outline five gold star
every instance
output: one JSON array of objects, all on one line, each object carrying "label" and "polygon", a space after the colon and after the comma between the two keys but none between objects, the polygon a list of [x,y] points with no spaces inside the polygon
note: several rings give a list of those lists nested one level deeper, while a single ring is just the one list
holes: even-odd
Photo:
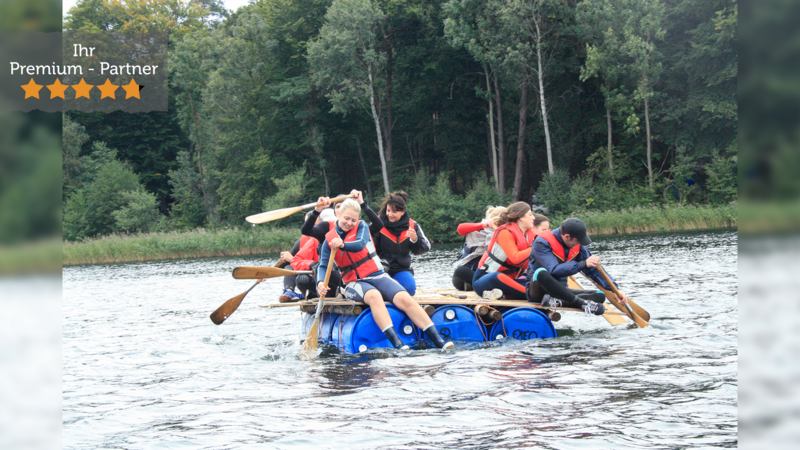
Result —
[{"label": "five gold star", "polygon": [[[97,86],[86,83],[85,79],[82,77],[79,83],[71,86],[75,91],[75,98],[90,98],[90,91],[96,86],[101,92],[101,99],[108,97],[115,100],[115,91],[121,86],[112,84],[108,77],[105,83]],[[61,83],[60,79],[56,79],[52,84],[46,86],[50,91],[50,99],[59,98],[65,99],[65,91],[71,85],[66,85]],[[145,86],[139,84],[132,78],[128,84],[122,86],[126,93],[126,99],[133,98],[141,99],[140,92]],[[33,97],[33,98],[40,99],[39,92],[44,85],[38,85],[32,77],[30,81],[27,85],[21,85],[25,92],[25,99]]]},{"label": "five gold star", "polygon": [[50,98],[52,99],[58,97],[65,99],[65,91],[70,85],[65,85],[61,83],[59,79],[56,79],[54,83],[46,86],[51,92]]},{"label": "five gold star", "polygon": [[35,83],[32,77],[30,81],[27,85],[20,85],[25,91],[25,99],[32,97],[39,99],[39,91],[44,85],[39,85]]},{"label": "five gold star", "polygon": [[98,85],[97,87],[101,92],[101,99],[108,97],[115,99],[115,92],[119,86],[112,84],[108,78],[107,78],[106,82],[102,85]]},{"label": "five gold star", "polygon": [[83,78],[82,78],[78,85],[72,85],[72,87],[76,92],[76,99],[82,97],[90,98],[89,95],[89,91],[95,86],[87,84]]},{"label": "five gold star", "polygon": [[141,86],[137,84],[133,78],[132,78],[129,84],[122,86],[126,93],[126,99],[133,97],[140,99],[140,88]]}]

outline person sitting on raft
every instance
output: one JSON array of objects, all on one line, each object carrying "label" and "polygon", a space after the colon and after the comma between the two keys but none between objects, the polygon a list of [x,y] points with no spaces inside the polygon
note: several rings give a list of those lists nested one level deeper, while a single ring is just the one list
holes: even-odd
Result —
[{"label": "person sitting on raft", "polygon": [[430,250],[431,244],[424,234],[419,224],[410,218],[406,208],[407,194],[403,191],[399,191],[388,194],[379,212],[380,217],[384,225],[377,233],[372,233],[380,260],[385,261],[387,273],[399,283],[413,296],[416,292],[416,283],[411,266],[411,254],[420,255]]},{"label": "person sitting on raft", "polygon": [[486,251],[479,262],[479,267],[473,278],[473,289],[479,296],[495,299],[502,297],[509,299],[526,299],[525,279],[524,272],[527,266],[531,245],[535,237],[533,232],[534,220],[533,214],[528,204],[524,202],[516,202],[508,207],[507,211],[503,212]]},{"label": "person sitting on raft", "polygon": [[[370,307],[375,322],[396,349],[408,348],[402,342],[394,329],[390,316],[384,302],[390,302],[406,314],[413,323],[423,330],[438,348],[453,348],[453,343],[444,341],[426,313],[401,285],[385,273],[378,257],[367,224],[359,219],[361,209],[356,200],[346,199],[343,204],[336,227],[327,234],[321,248],[320,263],[316,273],[317,280],[324,280],[326,270],[332,248],[341,250],[335,255],[335,264],[340,268],[345,286],[345,296],[349,299],[366,303]],[[317,285],[317,292],[321,295],[325,295],[329,289],[320,281]]]},{"label": "person sitting on raft", "polygon": [[[288,275],[283,278],[284,291],[279,297],[279,302],[283,303],[299,301],[305,298],[302,293],[302,288],[300,294],[295,292],[296,282],[296,275]],[[295,242],[289,252],[281,252],[279,262],[275,267],[284,268],[291,263],[300,250],[303,245],[307,242],[310,237],[301,235]],[[333,210],[327,209],[317,216],[316,223],[325,220],[328,216],[334,216]],[[310,218],[311,211],[305,215],[306,222]],[[334,218],[326,220],[336,220]],[[294,270],[299,270],[295,268]]]},{"label": "person sitting on raft", "polygon": [[[595,290],[576,290],[567,288],[567,278],[579,271],[606,289],[611,290],[597,269],[601,258],[592,255],[586,247],[592,242],[588,235],[585,223],[577,218],[568,218],[556,230],[539,232],[529,255],[530,259],[527,277],[529,282],[527,292],[529,301],[547,306],[560,306],[584,309],[589,314],[602,315],[605,311],[604,303],[605,297],[602,292]],[[629,302],[624,293],[622,298],[616,297],[621,304]]]},{"label": "person sitting on raft", "polygon": [[[296,271],[312,271],[312,274],[304,274],[296,275],[296,283],[297,287],[306,298],[310,299],[319,297],[316,287],[315,271],[318,265],[319,257],[318,251],[319,243],[315,238],[309,237],[305,244],[294,257],[291,263],[292,269]],[[342,286],[341,276],[338,271],[332,269],[328,287],[335,292]],[[333,213],[330,209],[322,212],[321,217],[328,211],[331,211],[331,216]]]},{"label": "person sitting on raft", "polygon": [[452,278],[452,282],[455,288],[460,290],[467,291],[472,290],[472,280],[475,272],[478,268],[478,264],[480,260],[487,248],[502,212],[506,211],[506,207],[502,206],[488,206],[485,217],[480,223],[463,223],[459,224],[457,230],[458,234],[465,237],[465,242],[460,257],[454,264],[455,270]]}]

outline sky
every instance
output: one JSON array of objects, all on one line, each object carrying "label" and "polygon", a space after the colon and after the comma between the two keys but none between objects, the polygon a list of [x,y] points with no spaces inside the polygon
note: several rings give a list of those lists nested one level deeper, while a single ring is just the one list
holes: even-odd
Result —
[{"label": "sky", "polygon": [[[250,2],[250,0],[222,0],[226,8],[234,11]],[[67,11],[73,7],[79,0],[62,0],[62,16],[66,15]]]}]

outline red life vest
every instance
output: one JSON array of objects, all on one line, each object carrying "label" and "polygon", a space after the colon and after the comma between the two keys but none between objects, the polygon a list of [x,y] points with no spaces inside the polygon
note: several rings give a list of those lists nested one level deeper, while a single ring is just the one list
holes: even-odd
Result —
[{"label": "red life vest", "polygon": [[517,223],[511,222],[497,228],[492,236],[491,240],[478,265],[486,273],[500,272],[505,273],[513,273],[517,274],[527,266],[527,258],[518,264],[513,264],[507,261],[507,257],[496,242],[501,230],[507,230],[512,233],[515,242],[519,251],[530,248],[536,235],[530,230],[523,234]]},{"label": "red life vest", "polygon": [[580,243],[571,248],[568,254],[563,245],[558,241],[549,229],[538,234],[538,236],[546,240],[550,245],[554,255],[563,262],[571,261],[573,259],[580,253]]},{"label": "red life vest", "polygon": [[409,229],[402,231],[400,235],[396,236],[393,234],[385,227],[380,230],[380,233],[385,236],[389,239],[396,244],[399,244],[408,239],[408,232],[414,229],[415,223],[413,219],[409,218]]},{"label": "red life vest", "polygon": [[[342,272],[342,276],[343,282],[348,283],[361,279],[377,271],[384,270],[376,253],[374,244],[371,237],[368,232],[369,241],[361,251],[357,252],[347,252],[340,250],[336,255],[335,262]],[[343,240],[344,243],[356,241],[358,230],[362,222],[359,220],[354,227],[348,232]],[[326,234],[326,240],[330,246],[332,240],[340,237],[334,228]]]}]

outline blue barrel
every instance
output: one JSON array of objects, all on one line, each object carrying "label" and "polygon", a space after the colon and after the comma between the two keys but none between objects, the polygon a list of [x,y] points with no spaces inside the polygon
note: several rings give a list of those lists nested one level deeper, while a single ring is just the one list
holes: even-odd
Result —
[{"label": "blue barrel", "polygon": [[499,336],[506,337],[511,337],[518,340],[522,340],[539,339],[557,337],[557,333],[550,319],[540,310],[528,307],[517,307],[504,312],[502,321],[495,322],[489,335],[491,340],[496,340]]},{"label": "blue barrel", "polygon": [[[332,329],[339,316],[338,314],[322,313],[319,326],[319,341],[327,344],[331,344],[331,339]],[[314,321],[314,315],[305,313],[302,315],[303,325],[303,336],[307,335]]]},{"label": "blue barrel", "polygon": [[[483,342],[486,340],[487,332],[485,325],[477,319],[474,310],[461,305],[445,305],[437,308],[431,318],[437,330],[445,341],[476,342]],[[428,347],[433,348],[433,343],[422,333]]]},{"label": "blue barrel", "polygon": [[[367,309],[357,316],[347,315],[341,315],[333,326],[331,344],[347,353],[358,353],[373,348],[394,348],[375,322],[370,309]],[[386,304],[393,325],[400,339],[405,344],[410,345],[418,341],[419,330],[404,313],[391,304]]]}]

